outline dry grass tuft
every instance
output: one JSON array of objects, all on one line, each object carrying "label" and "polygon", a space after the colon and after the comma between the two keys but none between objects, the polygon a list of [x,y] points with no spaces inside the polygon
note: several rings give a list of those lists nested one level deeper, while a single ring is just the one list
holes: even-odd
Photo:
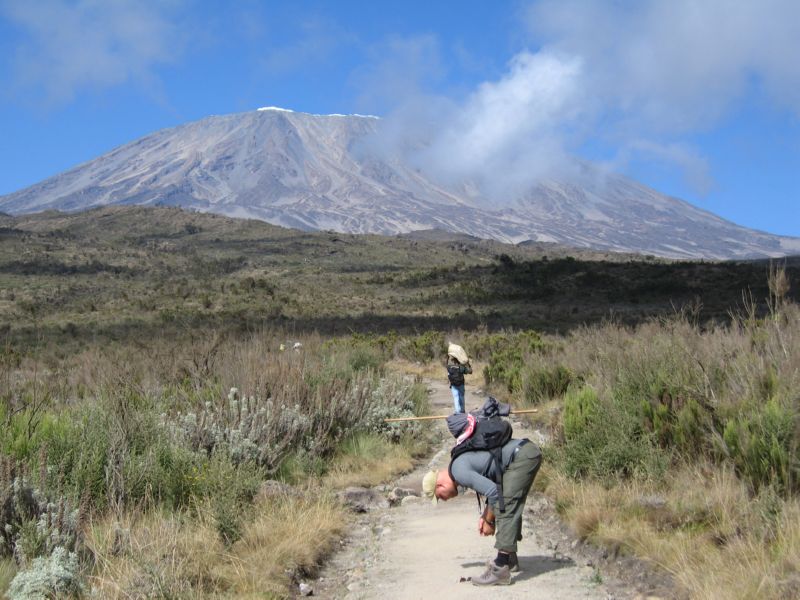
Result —
[{"label": "dry grass tuft", "polygon": [[17,570],[13,559],[9,558],[4,559],[0,559],[0,596],[4,595],[15,575]]},{"label": "dry grass tuft", "polygon": [[309,491],[303,498],[288,497],[275,499],[259,504],[256,517],[246,529],[242,538],[231,549],[233,563],[237,568],[237,576],[233,589],[238,593],[252,594],[262,590],[269,590],[277,594],[283,593],[289,581],[287,570],[297,573],[311,573],[319,564],[321,559],[330,553],[334,543],[347,526],[347,515],[329,494]]},{"label": "dry grass tuft", "polygon": [[225,576],[224,546],[212,523],[203,518],[193,519],[186,515],[152,513],[136,516],[128,514],[118,520],[111,518],[92,524],[86,542],[95,559],[95,568],[88,580],[93,593],[111,600],[134,597],[175,597],[223,592],[231,587]]},{"label": "dry grass tuft", "polygon": [[95,557],[96,567],[88,579],[94,594],[111,600],[135,597],[180,597],[207,598],[223,596],[240,597],[286,597],[292,575],[313,572],[345,527],[346,517],[332,496],[309,488],[303,496],[276,496],[257,502],[253,518],[245,526],[241,539],[228,548],[223,544],[214,525],[211,507],[201,507],[194,514],[168,515],[156,513],[94,523],[86,544]]},{"label": "dry grass tuft", "polygon": [[412,469],[414,449],[410,442],[402,444],[393,444],[378,436],[361,434],[351,438],[344,443],[341,451],[335,459],[325,478],[325,484],[334,489],[352,486],[361,486],[368,487],[378,485]]},{"label": "dry grass tuft", "polygon": [[609,489],[590,481],[577,482],[557,473],[550,473],[547,491],[577,534],[611,549],[631,552],[664,568],[690,597],[705,600],[728,600],[758,598],[796,598],[800,592],[800,504],[797,500],[777,502],[767,497],[750,498],[747,489],[730,470],[715,469],[703,465],[676,471],[667,483],[660,486],[630,482]]}]

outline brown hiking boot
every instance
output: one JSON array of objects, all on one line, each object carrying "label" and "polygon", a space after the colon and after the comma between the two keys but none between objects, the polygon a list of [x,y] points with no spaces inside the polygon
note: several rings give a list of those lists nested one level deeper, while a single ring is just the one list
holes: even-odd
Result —
[{"label": "brown hiking boot", "polygon": [[471,579],[472,585],[481,586],[508,585],[511,583],[511,574],[508,566],[499,567],[492,563],[481,576]]}]

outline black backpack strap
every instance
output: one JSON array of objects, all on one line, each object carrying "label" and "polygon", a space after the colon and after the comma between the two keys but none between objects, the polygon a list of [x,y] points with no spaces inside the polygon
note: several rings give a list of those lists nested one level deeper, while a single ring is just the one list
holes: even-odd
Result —
[{"label": "black backpack strap", "polygon": [[488,477],[491,465],[494,463],[496,476],[492,479],[495,483],[498,494],[498,508],[502,513],[505,509],[502,482],[503,475],[502,460],[502,446],[491,450],[489,450],[490,456],[484,469],[484,476]]}]

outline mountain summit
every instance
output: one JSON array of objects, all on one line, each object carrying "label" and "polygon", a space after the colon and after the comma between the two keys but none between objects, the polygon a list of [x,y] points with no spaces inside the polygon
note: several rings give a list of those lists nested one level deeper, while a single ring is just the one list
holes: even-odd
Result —
[{"label": "mountain summit", "polygon": [[514,199],[500,203],[469,182],[444,184],[400,158],[373,151],[382,120],[364,115],[312,115],[269,106],[255,111],[207,118],[169,129],[158,131],[32,186],[0,198],[0,210],[14,214],[53,209],[73,211],[109,204],[174,205],[236,217],[261,219],[270,223],[307,230],[322,229],[353,233],[399,234],[419,230],[440,229],[508,242],[538,241],[601,250],[643,253],[673,257],[740,258],[800,253],[800,239],[776,236],[740,227],[680,200],[663,195],[626,177],[605,173],[587,163],[581,163],[569,178],[542,181]]}]

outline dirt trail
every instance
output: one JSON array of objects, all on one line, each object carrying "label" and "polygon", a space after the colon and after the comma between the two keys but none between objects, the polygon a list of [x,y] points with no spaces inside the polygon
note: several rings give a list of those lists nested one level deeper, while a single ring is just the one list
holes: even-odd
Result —
[{"label": "dirt trail", "polygon": [[[400,600],[486,598],[489,592],[493,598],[524,599],[623,599],[647,596],[638,594],[629,586],[598,572],[592,557],[581,553],[577,543],[566,537],[546,499],[533,495],[527,502],[522,541],[519,545],[518,554],[522,571],[514,575],[512,585],[495,587],[488,591],[472,585],[466,578],[480,575],[486,562],[495,555],[494,538],[480,537],[477,532],[478,509],[475,494],[468,490],[454,499],[434,506],[428,501],[415,498],[396,507],[371,511],[363,515],[340,551],[331,560],[314,584],[314,596],[351,600],[395,599]],[[446,466],[452,438],[441,421],[441,448],[431,460],[392,485],[420,490],[422,477],[429,468],[442,468]],[[452,413],[452,400],[446,383],[432,382],[432,408],[439,414]],[[481,406],[484,398],[479,391],[467,389],[467,410]],[[514,422],[515,437],[529,437],[536,441],[536,433],[525,429],[521,422]]]}]

